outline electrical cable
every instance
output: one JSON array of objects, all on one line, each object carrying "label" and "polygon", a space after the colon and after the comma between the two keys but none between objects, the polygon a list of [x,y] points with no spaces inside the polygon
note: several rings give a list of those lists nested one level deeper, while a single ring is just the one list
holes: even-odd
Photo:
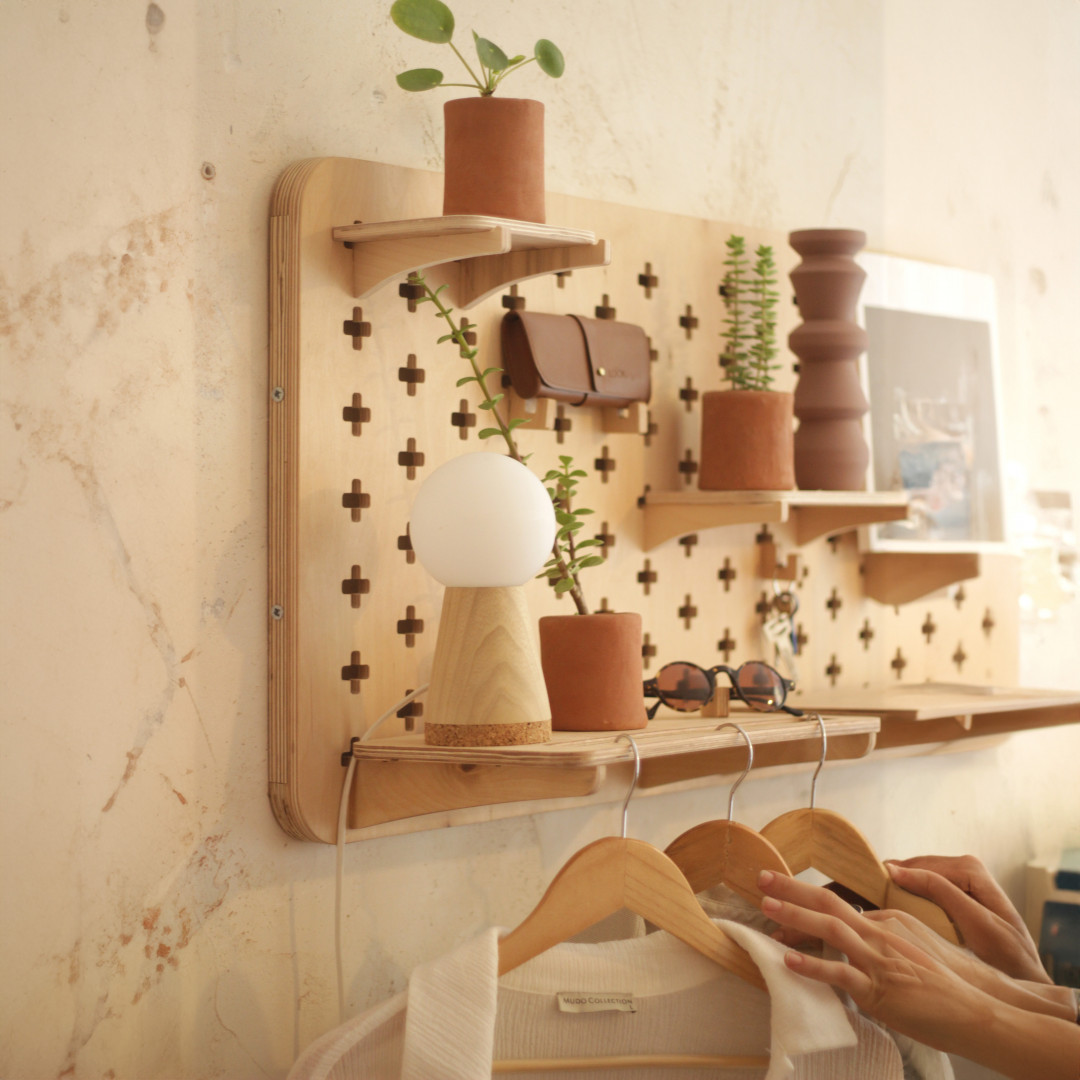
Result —
[{"label": "electrical cable", "polygon": [[[344,987],[342,906],[344,855],[348,804],[356,765],[356,756],[350,756],[343,784],[338,814],[336,842],[335,893],[335,951],[339,1013],[339,1022],[345,1023],[345,996]],[[365,732],[358,741],[367,742],[379,727],[402,708],[425,692],[430,684],[426,683],[411,692],[383,713]]]}]

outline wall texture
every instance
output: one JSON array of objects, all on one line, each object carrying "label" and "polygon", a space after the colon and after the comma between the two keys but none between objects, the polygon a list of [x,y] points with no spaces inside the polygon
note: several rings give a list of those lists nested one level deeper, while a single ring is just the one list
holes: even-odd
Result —
[{"label": "wall texture", "polygon": [[[1,907],[0,1074],[11,1077],[283,1077],[298,1049],[335,1022],[331,850],[290,841],[274,824],[265,798],[265,593],[266,211],[275,176],[296,158],[332,154],[440,168],[440,98],[400,93],[392,74],[436,57],[388,23],[384,5],[208,0],[193,4],[9,0],[0,13],[0,101],[5,149],[0,217],[0,438],[0,558],[4,596],[0,848],[5,869]],[[557,84],[523,73],[516,91],[548,102],[549,187],[557,191],[782,229],[829,223],[867,228],[873,248],[992,272],[999,287],[1007,453],[1038,487],[1080,492],[1071,436],[1080,390],[1071,299],[1080,293],[1080,8],[1071,0],[1032,0],[1020,21],[1006,0],[695,0],[682,3],[457,0],[458,21],[514,49],[547,35],[564,47],[569,73]],[[348,1005],[355,1011],[399,989],[412,965],[493,922],[512,924],[525,914],[554,870],[577,847],[614,826],[616,808],[556,814],[356,845],[346,855]],[[1037,851],[1080,841],[1079,730],[1018,735],[997,749],[836,769],[821,797],[859,823],[882,854],[977,850],[1016,892],[1018,866]],[[637,835],[660,842],[718,810],[724,789],[644,799],[633,823]],[[1022,667],[1043,682],[1076,686],[1076,616],[1066,608],[1054,632],[1032,633]],[[759,779],[745,789],[742,817],[757,826],[807,796],[806,777]]]}]

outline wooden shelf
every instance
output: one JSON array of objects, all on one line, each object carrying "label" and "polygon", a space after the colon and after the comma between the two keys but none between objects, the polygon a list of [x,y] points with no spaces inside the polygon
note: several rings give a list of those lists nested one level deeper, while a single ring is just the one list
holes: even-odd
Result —
[{"label": "wooden shelf", "polygon": [[980,576],[981,558],[979,552],[919,552],[870,551],[863,555],[863,591],[867,596],[884,604],[897,606],[914,601],[955,583]]},{"label": "wooden shelf", "polygon": [[[593,801],[613,801],[626,787],[632,752],[627,742],[617,740],[618,732],[556,732],[549,744],[479,748],[427,747],[420,733],[354,744],[357,771],[349,827],[374,836],[390,822],[392,832],[413,831],[479,819],[459,812],[481,807],[483,820]],[[738,732],[730,729],[716,730],[726,719],[670,716],[656,718],[643,729],[632,731],[641,759],[640,791],[742,771],[746,755],[745,744]],[[754,770],[817,761],[820,755],[819,727],[815,721],[780,714],[767,716],[733,709],[729,719],[746,728],[754,745]],[[827,719],[829,761],[859,759],[872,751],[880,723],[876,717],[854,715]],[[612,784],[604,785],[611,767],[616,768]]]},{"label": "wooden shelf", "polygon": [[1080,692],[933,683],[921,683],[862,689],[814,690],[798,698],[799,707],[842,714],[875,715],[882,721],[876,746],[878,750],[927,744],[967,740],[1080,722]]},{"label": "wooden shelf", "polygon": [[455,306],[468,309],[507,286],[540,275],[587,267],[607,266],[610,262],[610,246],[606,240],[597,240],[593,232],[507,219],[474,215],[454,215],[442,217],[338,226],[333,229],[333,238],[353,246],[353,291],[356,298],[365,298],[386,284],[423,268],[433,289],[446,283],[448,297]]},{"label": "wooden shelf", "polygon": [[715,491],[647,492],[644,506],[644,550],[650,550],[670,539],[707,528],[748,523],[792,523],[796,544],[801,545],[819,537],[849,530],[863,525],[906,519],[909,498],[905,492],[796,491]]}]

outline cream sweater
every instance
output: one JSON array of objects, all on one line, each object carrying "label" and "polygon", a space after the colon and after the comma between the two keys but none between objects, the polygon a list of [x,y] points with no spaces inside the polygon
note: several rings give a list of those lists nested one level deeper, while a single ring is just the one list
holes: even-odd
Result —
[{"label": "cream sweater", "polygon": [[[497,974],[499,929],[491,929],[446,956],[416,968],[406,991],[323,1036],[304,1052],[288,1076],[296,1080],[488,1080],[493,1060],[622,1054],[770,1054],[770,1067],[711,1070],[625,1069],[606,1074],[632,1080],[696,1080],[721,1075],[732,1080],[902,1080],[903,1068],[895,1044],[880,1028],[845,1006],[831,989],[796,976],[783,963],[784,948],[757,930],[724,919],[717,922],[751,954],[766,980],[768,994],[750,986],[665,932],[597,944],[562,943],[500,978]],[[528,1075],[595,1080],[597,1072],[560,1072]],[[582,1003],[596,1011],[575,1011]]]}]

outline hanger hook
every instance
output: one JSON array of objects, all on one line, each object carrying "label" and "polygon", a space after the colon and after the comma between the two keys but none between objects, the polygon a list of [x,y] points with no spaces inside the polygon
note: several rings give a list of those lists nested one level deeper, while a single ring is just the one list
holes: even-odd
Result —
[{"label": "hanger hook", "polygon": [[827,736],[825,723],[820,713],[813,713],[808,717],[817,721],[819,725],[821,733],[821,753],[818,765],[813,775],[811,788],[810,801],[810,809],[814,809],[815,805],[817,781],[820,773],[825,763],[827,750]]},{"label": "hanger hook", "polygon": [[627,793],[622,807],[621,830],[621,839],[627,839],[628,807],[637,785],[640,774],[640,755],[638,747],[632,736],[624,733],[617,736],[616,741],[626,740],[631,744],[634,760],[634,766],[631,784]]},{"label": "hanger hook", "polygon": [[733,728],[741,734],[746,743],[748,754],[746,766],[741,774],[732,786],[729,792],[729,796],[727,817],[729,821],[733,820],[734,799],[736,791],[749,774],[753,764],[754,752],[752,742],[746,730],[739,724],[732,722],[725,722],[714,730],[720,731],[726,728]]}]

